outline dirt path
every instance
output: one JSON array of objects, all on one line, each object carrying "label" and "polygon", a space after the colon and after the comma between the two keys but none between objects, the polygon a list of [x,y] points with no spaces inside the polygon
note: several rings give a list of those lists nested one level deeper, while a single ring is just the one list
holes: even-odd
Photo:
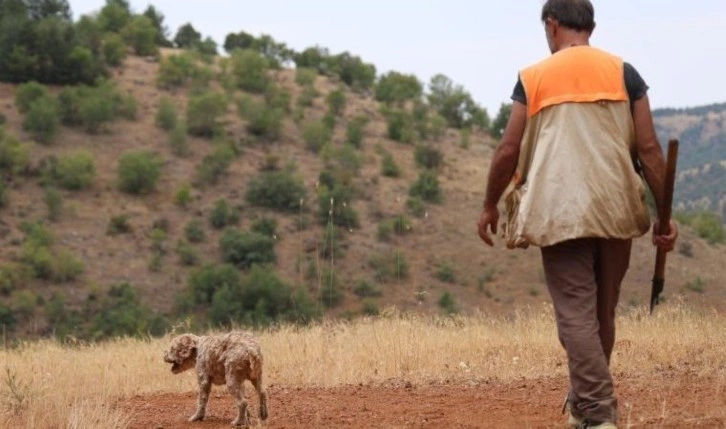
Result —
[{"label": "dirt path", "polygon": [[[396,381],[382,386],[348,386],[328,389],[318,388],[292,388],[273,386],[268,387],[270,419],[260,426],[255,418],[251,427],[286,428],[565,428],[560,409],[567,383],[564,378],[552,379],[526,380],[510,383],[487,383],[420,385]],[[622,379],[617,386],[621,410],[620,428],[726,428],[726,381],[671,374],[662,376],[658,380]],[[222,389],[216,387],[210,400],[207,420],[188,424],[185,419],[194,412],[195,394],[163,394],[130,398],[120,405],[134,416],[131,429],[203,428],[208,429],[228,428],[233,417],[232,398]],[[249,400],[256,412],[256,397],[249,396]]]}]

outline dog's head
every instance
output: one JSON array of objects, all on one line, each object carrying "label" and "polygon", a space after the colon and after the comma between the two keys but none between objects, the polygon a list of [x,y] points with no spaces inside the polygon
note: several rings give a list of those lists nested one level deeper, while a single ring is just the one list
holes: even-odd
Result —
[{"label": "dog's head", "polygon": [[197,345],[198,337],[191,334],[184,334],[173,338],[169,347],[164,354],[164,362],[172,364],[171,371],[175,374],[177,374],[187,370],[195,366],[197,354]]}]

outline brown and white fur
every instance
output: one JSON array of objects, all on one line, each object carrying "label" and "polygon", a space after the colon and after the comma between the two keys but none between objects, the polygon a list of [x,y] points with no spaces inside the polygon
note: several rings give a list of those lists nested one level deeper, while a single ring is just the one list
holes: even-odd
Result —
[{"label": "brown and white fur", "polygon": [[263,358],[258,340],[251,333],[241,332],[231,332],[226,334],[203,336],[198,336],[191,334],[184,334],[173,338],[169,347],[164,354],[164,361],[172,365],[171,370],[175,375],[195,367],[198,383],[198,403],[196,412],[188,421],[201,421],[205,416],[206,408],[212,385],[226,385],[230,393],[235,397],[238,414],[231,424],[234,426],[249,425],[249,413],[245,396],[244,381],[249,380],[256,389],[259,400],[259,418],[265,421],[268,417],[267,404],[267,394],[262,383]]}]

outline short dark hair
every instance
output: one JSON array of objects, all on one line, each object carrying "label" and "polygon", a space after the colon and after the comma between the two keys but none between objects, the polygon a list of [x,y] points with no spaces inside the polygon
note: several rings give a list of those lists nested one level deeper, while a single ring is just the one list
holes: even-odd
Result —
[{"label": "short dark hair", "polygon": [[543,6],[541,19],[544,23],[548,19],[556,20],[560,25],[573,30],[580,31],[593,32],[595,25],[593,4],[588,0],[547,0]]}]

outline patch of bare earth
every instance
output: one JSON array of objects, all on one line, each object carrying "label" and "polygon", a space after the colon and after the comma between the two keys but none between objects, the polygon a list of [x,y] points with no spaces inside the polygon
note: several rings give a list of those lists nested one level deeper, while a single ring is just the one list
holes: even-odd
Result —
[{"label": "patch of bare earth", "polygon": [[[254,418],[250,427],[286,428],[566,428],[561,406],[568,380],[560,377],[509,382],[480,382],[418,385],[403,381],[377,385],[362,385],[325,388],[273,386],[268,387],[270,418],[262,424]],[[657,377],[628,378],[618,379],[616,387],[620,403],[620,428],[726,428],[726,384],[723,379],[705,378],[686,373],[665,373]],[[215,428],[229,428],[234,412],[232,399],[223,389],[215,388],[211,397],[206,420],[192,423],[185,421],[194,411],[196,399],[195,393],[138,396],[122,401],[120,406],[133,416],[130,429]],[[248,398],[253,414],[257,412],[257,399],[249,388]]]}]

